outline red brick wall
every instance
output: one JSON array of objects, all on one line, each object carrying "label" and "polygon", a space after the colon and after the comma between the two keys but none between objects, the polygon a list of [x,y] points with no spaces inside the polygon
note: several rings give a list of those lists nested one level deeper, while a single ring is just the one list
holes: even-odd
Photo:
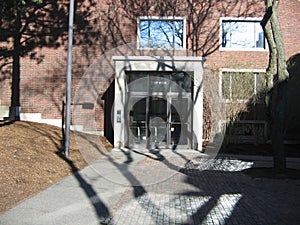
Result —
[{"label": "red brick wall", "polygon": [[23,58],[21,61],[21,109],[22,113],[42,113],[42,118],[54,119],[61,116],[62,102],[64,95],[65,76],[66,72],[65,61],[66,54],[63,50],[63,48],[59,49],[50,49],[44,48],[39,51],[39,54],[44,55],[43,62],[39,63],[39,64],[35,61],[28,58]]},{"label": "red brick wall", "polygon": [[286,55],[287,59],[296,54],[300,52],[300,22],[299,24],[300,18],[300,1],[298,0],[284,0],[286,1],[281,1],[279,7],[279,18],[283,37],[286,51]]},{"label": "red brick wall", "polygon": [[[207,55],[206,66],[216,69],[221,68],[246,68],[265,69],[268,61],[268,52],[228,51],[221,51],[216,47],[219,42],[219,16],[242,17],[262,17],[264,12],[263,1],[236,1],[237,5],[232,5],[232,1],[195,1],[194,5],[187,4],[185,0],[177,0],[135,1],[131,0],[125,1],[110,1],[97,1],[98,5],[91,7],[90,24],[83,32],[80,22],[75,20],[73,60],[73,91],[89,65],[103,53],[122,44],[136,41],[137,21],[137,16],[185,16],[187,20],[187,45],[194,54],[199,56]],[[61,118],[62,102],[65,98],[66,66],[66,42],[59,48],[42,48],[35,51],[44,56],[43,61],[39,63],[29,58],[21,58],[21,105],[23,113],[42,113],[42,117],[50,119]],[[289,57],[300,51],[300,2],[296,0],[281,1],[279,14],[287,55]],[[0,95],[0,105],[10,105],[10,83],[8,78],[5,82],[1,82]],[[99,101],[96,107],[96,120],[98,129],[103,130],[103,102]],[[78,12],[84,9],[78,8]],[[179,3],[174,7],[175,2]]]}]

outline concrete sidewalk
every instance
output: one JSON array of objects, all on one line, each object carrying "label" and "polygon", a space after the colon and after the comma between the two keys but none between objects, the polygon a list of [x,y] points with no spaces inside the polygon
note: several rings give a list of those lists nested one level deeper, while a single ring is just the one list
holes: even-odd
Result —
[{"label": "concrete sidewalk", "polygon": [[[205,155],[195,151],[181,150],[174,151],[166,150],[159,154],[113,151],[83,170],[68,177],[20,204],[0,216],[0,225],[60,225],[125,224],[259,224],[299,224],[300,220],[299,210],[300,188],[300,180],[288,180],[254,179],[243,174],[241,170],[252,167],[258,162],[265,162],[263,158],[241,159],[225,156],[209,160]],[[292,164],[298,166],[300,162],[296,161]]]}]

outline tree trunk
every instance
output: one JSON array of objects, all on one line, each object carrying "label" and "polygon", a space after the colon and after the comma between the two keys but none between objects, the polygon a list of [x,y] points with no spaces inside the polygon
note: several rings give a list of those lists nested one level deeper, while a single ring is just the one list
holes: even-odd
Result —
[{"label": "tree trunk", "polygon": [[15,28],[14,43],[13,63],[12,74],[11,96],[11,105],[9,114],[9,118],[12,120],[20,120],[20,60],[21,48],[20,44],[21,40],[21,32],[20,34],[21,28],[21,22],[20,17],[17,12]]},{"label": "tree trunk", "polygon": [[284,43],[280,27],[278,16],[278,8],[279,0],[274,0],[272,8],[273,8],[273,12],[270,20],[272,28],[274,35],[274,40],[276,44],[277,54],[277,74],[276,81],[280,82],[286,80],[289,76],[287,69],[286,57],[285,52]]},{"label": "tree trunk", "polygon": [[271,96],[267,100],[269,111],[269,126],[271,137],[274,160],[274,167],[278,169],[286,169],[286,162],[284,144],[284,135],[285,123],[287,100],[287,81],[288,75],[285,54],[284,44],[280,28],[278,17],[278,8],[279,0],[265,0],[266,9],[266,13],[261,23],[266,37],[269,45],[269,49],[270,53],[269,58],[269,64],[267,70],[267,88],[273,87],[271,90]]},{"label": "tree trunk", "polygon": [[279,2],[278,0],[274,0],[272,8],[273,8],[273,12],[271,18],[271,25],[273,30],[274,36],[274,40],[276,44],[277,54],[277,76],[275,77],[275,81],[273,97],[272,101],[273,101],[272,113],[273,118],[272,125],[272,147],[274,154],[274,167],[280,169],[286,169],[286,159],[284,145],[284,136],[285,122],[287,102],[287,90],[286,80],[288,77],[285,52],[283,38],[282,36],[278,18],[278,6]]},{"label": "tree trunk", "polygon": [[[267,89],[271,89],[273,87],[273,83],[274,77],[276,73],[277,69],[277,54],[276,43],[275,43],[273,31],[270,23],[266,23],[269,21],[262,21],[261,25],[262,25],[268,44],[269,48],[269,59],[268,66],[266,72],[266,85]],[[271,8],[268,8],[266,14],[271,13],[272,13]],[[269,104],[268,98],[266,101],[266,104]]]},{"label": "tree trunk", "polygon": [[272,145],[274,160],[274,168],[281,169],[286,169],[286,158],[284,144],[284,139],[285,119],[286,115],[287,95],[287,82],[281,82],[275,84],[272,91],[272,96],[270,99],[270,121],[271,137]]}]

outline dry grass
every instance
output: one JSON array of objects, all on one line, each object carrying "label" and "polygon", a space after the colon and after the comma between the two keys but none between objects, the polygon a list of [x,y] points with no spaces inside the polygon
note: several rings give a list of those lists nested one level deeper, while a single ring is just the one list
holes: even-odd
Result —
[{"label": "dry grass", "polygon": [[[61,154],[62,140],[61,129],[57,127],[44,124],[29,122],[18,122],[7,124],[0,122],[0,209],[0,213],[12,207],[21,201],[37,193],[52,184],[71,174],[75,168],[79,170],[85,167],[87,164],[77,148],[73,133],[71,137],[70,156],[68,160]],[[105,143],[104,146],[109,147],[109,143]]]}]

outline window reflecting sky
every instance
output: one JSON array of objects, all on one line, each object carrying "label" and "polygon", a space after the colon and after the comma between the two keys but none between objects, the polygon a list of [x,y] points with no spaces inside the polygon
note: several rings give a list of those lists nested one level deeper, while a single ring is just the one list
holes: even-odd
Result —
[{"label": "window reflecting sky", "polygon": [[183,20],[140,20],[140,47],[149,47],[170,48],[183,48]]},{"label": "window reflecting sky", "polygon": [[260,24],[260,22],[246,21],[223,21],[222,26],[222,47],[229,48],[263,48],[265,47],[264,42],[264,36],[262,28]]}]

